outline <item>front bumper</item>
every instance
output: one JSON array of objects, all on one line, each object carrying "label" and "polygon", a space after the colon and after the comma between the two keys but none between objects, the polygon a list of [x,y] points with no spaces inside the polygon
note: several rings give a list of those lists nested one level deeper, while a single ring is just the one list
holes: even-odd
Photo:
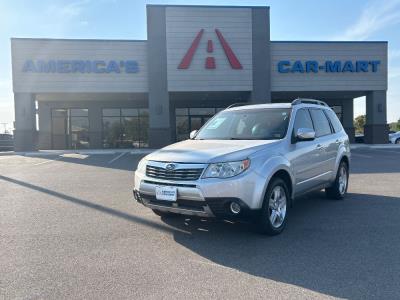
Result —
[{"label": "front bumper", "polygon": [[[266,178],[262,178],[254,172],[246,172],[246,174],[227,179],[201,179],[194,181],[171,181],[152,178],[140,173],[136,172],[135,179],[134,198],[140,203],[149,208],[167,212],[204,217],[233,218],[239,218],[251,215],[261,207],[263,196],[263,188]],[[176,186],[179,197],[176,202],[164,201],[157,200],[155,196],[156,187],[160,185]],[[241,209],[240,214],[233,214],[230,210],[230,205],[233,201],[240,205]]]},{"label": "front bumper", "polygon": [[154,209],[165,212],[170,212],[179,214],[196,216],[203,217],[215,217],[211,210],[204,201],[198,201],[197,203],[189,200],[179,199],[175,202],[163,201],[158,200],[152,195],[142,193],[135,189],[133,192],[135,200],[147,207],[151,209]]}]

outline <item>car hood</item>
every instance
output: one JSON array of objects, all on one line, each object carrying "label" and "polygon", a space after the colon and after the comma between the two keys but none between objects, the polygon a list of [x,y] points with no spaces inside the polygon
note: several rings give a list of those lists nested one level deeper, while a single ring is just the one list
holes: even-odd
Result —
[{"label": "car hood", "polygon": [[282,142],[279,140],[186,140],[168,146],[163,148],[148,155],[146,159],[150,160],[168,162],[197,163],[212,163],[217,162],[241,160],[260,150],[264,149],[267,146]]}]

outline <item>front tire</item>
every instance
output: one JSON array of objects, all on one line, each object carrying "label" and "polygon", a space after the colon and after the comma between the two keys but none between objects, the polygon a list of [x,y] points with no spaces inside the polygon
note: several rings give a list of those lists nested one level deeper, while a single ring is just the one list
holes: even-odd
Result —
[{"label": "front tire", "polygon": [[271,181],[266,192],[262,208],[256,223],[257,229],[260,233],[273,236],[281,233],[286,225],[286,223],[290,201],[290,196],[288,188],[286,182],[279,178],[275,178],[271,180]]},{"label": "front tire", "polygon": [[347,192],[349,175],[349,170],[348,166],[346,162],[342,160],[339,166],[335,181],[332,186],[325,189],[326,195],[328,198],[333,199],[340,200],[344,198]]}]

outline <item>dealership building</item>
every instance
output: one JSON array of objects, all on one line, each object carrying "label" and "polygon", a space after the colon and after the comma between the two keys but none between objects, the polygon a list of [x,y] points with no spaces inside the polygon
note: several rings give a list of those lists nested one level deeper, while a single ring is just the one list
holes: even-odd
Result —
[{"label": "dealership building", "polygon": [[15,149],[19,151],[39,149],[118,148],[160,147],[189,137],[189,132],[198,128],[217,112],[234,103],[259,103],[290,102],[299,96],[324,100],[338,115],[351,139],[354,140],[353,112],[353,98],[366,96],[365,143],[386,143],[388,138],[386,121],[387,75],[387,42],[270,41],[270,28],[269,7],[193,6],[147,5],[147,40],[107,40],[11,38],[13,86],[15,109]]}]

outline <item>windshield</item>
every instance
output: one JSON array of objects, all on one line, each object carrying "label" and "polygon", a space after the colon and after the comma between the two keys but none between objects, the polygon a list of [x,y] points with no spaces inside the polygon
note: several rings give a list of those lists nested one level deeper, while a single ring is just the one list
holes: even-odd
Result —
[{"label": "windshield", "polygon": [[231,139],[240,140],[270,140],[281,139],[286,135],[290,114],[290,109],[272,108],[267,109],[253,110],[245,110],[225,111],[221,112],[215,116],[201,128],[195,139],[220,139],[227,140]]}]

